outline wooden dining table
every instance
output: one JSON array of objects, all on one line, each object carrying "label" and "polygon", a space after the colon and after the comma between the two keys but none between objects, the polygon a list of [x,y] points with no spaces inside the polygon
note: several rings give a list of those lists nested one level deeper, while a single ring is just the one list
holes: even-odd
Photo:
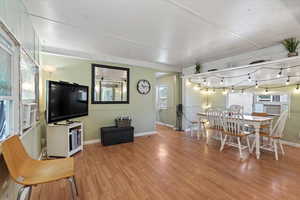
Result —
[{"label": "wooden dining table", "polygon": [[[271,133],[271,125],[273,121],[273,118],[271,117],[264,117],[248,115],[242,115],[244,116],[245,124],[246,124],[253,127],[255,129],[255,133],[256,147],[255,145],[256,151],[256,156],[258,160],[260,157],[260,127],[267,124],[269,125],[270,131]],[[204,120],[208,120],[207,118],[207,114],[202,112],[198,112],[200,113],[197,113],[199,122],[199,127],[200,125],[200,123]]]}]

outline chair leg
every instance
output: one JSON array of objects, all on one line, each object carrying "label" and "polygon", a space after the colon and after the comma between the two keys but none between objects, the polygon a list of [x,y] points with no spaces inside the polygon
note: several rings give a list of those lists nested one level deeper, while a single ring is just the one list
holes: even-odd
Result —
[{"label": "chair leg", "polygon": [[255,147],[256,143],[256,140],[254,140],[251,148],[251,152],[252,154]]},{"label": "chair leg", "polygon": [[78,195],[78,190],[77,183],[74,175],[73,177],[72,177],[75,189],[76,193],[77,197]]},{"label": "chair leg", "polygon": [[206,143],[208,146],[209,139],[209,135],[207,130],[207,128],[205,132],[206,134]]},{"label": "chair leg", "polygon": [[[75,200],[76,199],[74,193],[74,191],[77,197],[78,193],[76,183],[74,177],[71,177],[67,179],[69,182],[70,183],[70,187],[72,195],[72,200]],[[75,188],[75,192],[74,190]]]},{"label": "chair leg", "polygon": [[29,187],[29,191],[27,199],[28,200],[32,199],[31,198],[32,190],[32,186]]},{"label": "chair leg", "polygon": [[246,140],[249,152],[249,153],[253,153],[251,151],[250,141],[249,140],[249,136],[246,136]]},{"label": "chair leg", "polygon": [[220,151],[223,151],[225,143],[226,143],[227,136],[226,134],[223,140],[221,140],[221,144]]},{"label": "chair leg", "polygon": [[242,153],[241,144],[240,137],[237,137],[237,138],[239,149],[240,158],[242,158]]},{"label": "chair leg", "polygon": [[278,160],[278,155],[277,144],[277,140],[273,139],[273,141],[275,156],[276,160]]},{"label": "chair leg", "polygon": [[284,155],[285,153],[285,151],[284,151],[282,143],[280,139],[279,138],[279,142],[282,154]]},{"label": "chair leg", "polygon": [[22,186],[18,191],[17,200],[21,200],[21,197],[26,188],[29,188],[29,191],[28,200],[30,200],[31,192],[31,186]]}]

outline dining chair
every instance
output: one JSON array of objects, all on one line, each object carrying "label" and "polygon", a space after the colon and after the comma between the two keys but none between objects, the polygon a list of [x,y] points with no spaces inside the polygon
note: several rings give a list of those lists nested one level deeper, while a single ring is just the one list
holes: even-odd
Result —
[{"label": "dining chair", "polygon": [[[260,136],[270,139],[270,141],[269,143],[265,145],[264,144],[259,148],[271,151],[273,151],[275,155],[275,159],[278,160],[278,149],[277,145],[279,144],[281,151],[283,155],[285,154],[282,143],[281,138],[283,137],[285,125],[288,117],[288,111],[283,111],[274,126],[271,127],[271,131],[269,132],[265,132],[261,131],[260,134]],[[256,142],[254,139],[251,150],[252,152],[255,146]]]},{"label": "dining chair", "polygon": [[243,106],[239,105],[232,105],[229,107],[229,111],[236,114],[239,114],[243,115]]},{"label": "dining chair", "polygon": [[72,195],[72,199],[75,200],[75,193],[77,197],[78,195],[74,171],[74,159],[72,158],[59,159],[49,160],[35,160],[30,157],[25,150],[18,136],[14,136],[3,142],[2,147],[4,159],[8,168],[10,175],[14,181],[22,186],[18,192],[17,200],[20,200],[23,192],[28,189],[28,199],[30,199],[31,194],[32,190],[32,186],[57,181],[63,179],[69,180]]},{"label": "dining chair", "polygon": [[[225,135],[222,137],[220,151],[223,151],[225,144],[236,147],[239,149],[240,159],[242,156],[242,150],[246,148],[248,148],[249,152],[251,152],[250,142],[249,141],[249,136],[253,133],[251,132],[246,132],[244,126],[245,126],[245,122],[242,114],[233,114],[230,112],[224,112],[222,116],[220,118],[223,128],[224,131],[222,133]],[[232,138],[237,140],[237,144],[233,142],[229,142],[227,141],[228,137],[232,137]],[[246,138],[247,146],[243,145],[242,146],[241,139]]]},{"label": "dining chair", "polygon": [[[206,115],[207,115],[208,123],[208,129],[212,130],[218,134],[219,134],[220,140],[222,140],[222,133],[221,133],[223,130],[221,119],[221,115],[223,115],[223,111],[222,111],[218,109],[208,109]],[[208,133],[206,130],[206,142],[208,145],[209,136],[208,138]]]}]

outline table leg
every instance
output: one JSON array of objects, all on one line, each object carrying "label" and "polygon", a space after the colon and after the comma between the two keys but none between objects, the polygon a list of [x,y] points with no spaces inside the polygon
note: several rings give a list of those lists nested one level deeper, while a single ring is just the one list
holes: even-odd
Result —
[{"label": "table leg", "polygon": [[255,145],[256,149],[256,155],[257,159],[260,159],[260,133],[259,135],[260,129],[260,124],[254,126],[255,130],[255,135],[256,147]]}]

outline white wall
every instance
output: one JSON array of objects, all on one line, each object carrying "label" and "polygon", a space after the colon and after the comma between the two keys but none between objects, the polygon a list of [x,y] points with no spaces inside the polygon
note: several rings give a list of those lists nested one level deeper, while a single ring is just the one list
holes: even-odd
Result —
[{"label": "white wall", "polygon": [[[202,64],[202,67],[201,72],[206,72],[210,69],[216,69],[220,70],[222,69],[236,67],[240,66],[247,65],[252,62],[258,60],[276,60],[284,58],[286,58],[288,53],[285,49],[281,44],[279,44],[274,46],[242,54],[213,61],[205,63]],[[191,66],[190,66],[183,69],[183,73],[184,75],[191,74],[195,72],[195,65]]]}]

